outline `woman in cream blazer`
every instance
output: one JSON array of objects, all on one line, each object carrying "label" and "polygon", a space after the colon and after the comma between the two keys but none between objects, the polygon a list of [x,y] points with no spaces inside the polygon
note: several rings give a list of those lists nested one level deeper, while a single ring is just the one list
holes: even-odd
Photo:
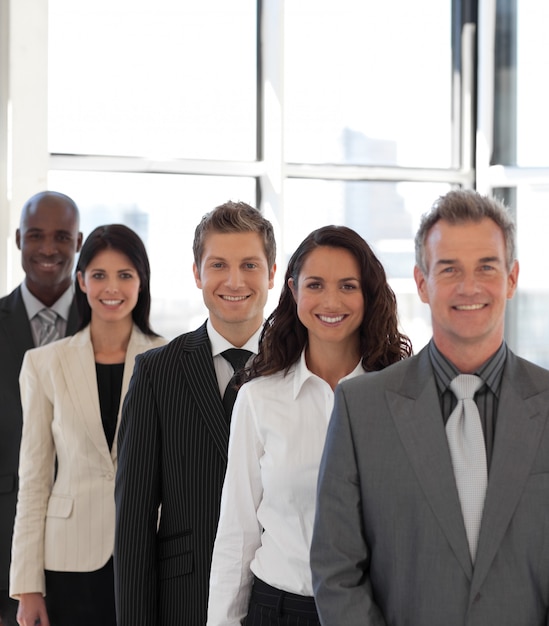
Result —
[{"label": "woman in cream blazer", "polygon": [[113,568],[112,564],[115,518],[114,488],[117,456],[116,436],[123,399],[128,388],[136,355],[167,342],[152,331],[149,324],[150,296],[150,269],[144,244],[133,231],[121,224],[96,228],[84,243],[77,266],[76,298],[82,320],[81,329],[76,335],[26,352],[20,376],[23,417],[23,431],[19,464],[20,486],[14,531],[9,593],[19,600],[18,621],[22,626],[33,626],[38,619],[43,626],[83,625],[88,624],[115,625]]}]

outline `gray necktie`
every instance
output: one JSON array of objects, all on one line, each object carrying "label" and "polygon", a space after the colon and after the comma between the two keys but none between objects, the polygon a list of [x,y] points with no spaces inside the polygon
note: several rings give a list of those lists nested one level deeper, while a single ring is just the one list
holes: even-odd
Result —
[{"label": "gray necktie", "polygon": [[450,384],[451,389],[458,399],[458,403],[449,418],[446,427],[446,432],[466,531],[473,563],[475,559],[487,485],[487,467],[484,437],[477,405],[473,398],[477,390],[482,386],[483,382],[478,376],[461,374],[457,376]]},{"label": "gray necktie", "polygon": [[223,398],[223,403],[226,415],[228,421],[230,421],[232,410],[237,394],[237,389],[235,386],[235,378],[239,371],[243,369],[246,363],[252,354],[249,350],[232,348],[220,353],[233,367],[234,373],[226,388]]},{"label": "gray necktie", "polygon": [[41,327],[38,341],[38,345],[42,346],[57,340],[60,336],[56,326],[57,313],[49,308],[45,308],[37,313],[41,323]]}]

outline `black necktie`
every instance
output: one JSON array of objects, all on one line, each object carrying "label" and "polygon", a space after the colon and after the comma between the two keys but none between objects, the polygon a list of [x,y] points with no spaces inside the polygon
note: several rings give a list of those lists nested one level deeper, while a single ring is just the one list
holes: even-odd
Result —
[{"label": "black necktie", "polygon": [[223,403],[226,415],[228,421],[230,421],[233,406],[236,398],[237,392],[235,385],[236,376],[244,367],[246,363],[252,354],[249,350],[232,348],[220,353],[233,367],[234,373],[226,388],[223,398]]}]

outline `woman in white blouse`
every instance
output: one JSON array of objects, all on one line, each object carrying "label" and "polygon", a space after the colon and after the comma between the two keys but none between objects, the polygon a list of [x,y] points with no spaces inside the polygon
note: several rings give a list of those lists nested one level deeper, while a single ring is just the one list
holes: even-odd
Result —
[{"label": "woman in white blouse", "polygon": [[410,340],[398,331],[396,301],[381,264],[363,238],[351,229],[341,226],[327,226],[310,233],[290,259],[278,307],[268,319],[260,341],[259,352],[238,395],[232,418],[228,466],[223,491],[219,524],[213,555],[208,613],[208,626],[315,626],[319,624],[313,597],[309,553],[315,510],[317,475],[336,386],[341,380],[385,367],[411,354]]}]

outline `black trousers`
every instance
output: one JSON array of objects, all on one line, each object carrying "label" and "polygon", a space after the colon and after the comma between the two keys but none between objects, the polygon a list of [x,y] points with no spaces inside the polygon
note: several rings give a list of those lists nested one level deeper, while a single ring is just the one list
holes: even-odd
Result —
[{"label": "black trousers", "polygon": [[245,626],[320,626],[314,598],[290,593],[274,588],[255,577],[247,616],[244,622]]},{"label": "black trousers", "polygon": [[116,626],[113,563],[112,557],[105,566],[97,571],[89,572],[58,572],[46,570],[46,605],[51,626]]}]

